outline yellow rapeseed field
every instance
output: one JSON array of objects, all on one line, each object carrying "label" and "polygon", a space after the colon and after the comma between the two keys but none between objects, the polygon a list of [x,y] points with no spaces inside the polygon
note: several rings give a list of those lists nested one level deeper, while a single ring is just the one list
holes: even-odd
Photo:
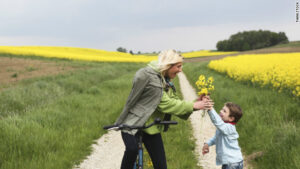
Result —
[{"label": "yellow rapeseed field", "polygon": [[28,46],[20,47],[4,46],[0,46],[0,53],[10,54],[14,55],[33,56],[37,56],[53,58],[61,58],[79,60],[93,61],[114,62],[149,62],[149,61],[157,59],[157,56],[132,55],[128,53],[114,52],[107,51],[103,50],[92,49],[86,48],[61,47],[38,47]]},{"label": "yellow rapeseed field", "polygon": [[234,57],[228,57],[221,60],[216,60],[209,63],[208,67],[219,72],[226,73],[230,77],[236,80],[241,81],[250,81],[254,83],[260,84],[261,86],[270,85],[281,92],[283,89],[287,89],[291,91],[293,95],[299,97],[300,95],[300,53],[274,53],[272,54],[257,54],[241,55]]},{"label": "yellow rapeseed field", "polygon": [[[102,50],[85,48],[63,47],[28,46],[27,46],[0,46],[0,53],[5,54],[17,55],[30,56],[35,56],[55,58],[61,58],[79,60],[95,61],[108,62],[148,62],[157,59],[157,55],[132,55],[128,53],[115,52]],[[231,52],[215,52],[207,51],[203,51],[191,52],[187,53],[183,53],[183,56],[187,58],[192,57],[196,57],[216,55],[220,55],[229,53]]]}]

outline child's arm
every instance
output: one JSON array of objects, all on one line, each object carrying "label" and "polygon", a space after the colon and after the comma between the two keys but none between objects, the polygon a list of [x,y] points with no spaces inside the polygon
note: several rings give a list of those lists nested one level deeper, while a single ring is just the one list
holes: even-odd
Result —
[{"label": "child's arm", "polygon": [[226,135],[230,134],[235,133],[235,131],[233,127],[232,128],[231,124],[226,124],[216,112],[213,108],[212,109],[208,111],[208,113],[212,122],[220,131]]},{"label": "child's arm", "polygon": [[209,146],[215,145],[216,141],[216,135],[215,133],[214,137],[213,137],[209,140],[206,142],[205,143]]},{"label": "child's arm", "polygon": [[209,152],[209,146],[215,145],[216,141],[216,135],[215,133],[214,137],[211,138],[211,139],[204,143],[202,150],[202,153],[203,155]]},{"label": "child's arm", "polygon": [[213,137],[208,141],[204,143],[202,150],[202,154],[204,155],[209,152],[209,146],[215,145],[216,139],[216,135],[213,136],[215,137]]}]

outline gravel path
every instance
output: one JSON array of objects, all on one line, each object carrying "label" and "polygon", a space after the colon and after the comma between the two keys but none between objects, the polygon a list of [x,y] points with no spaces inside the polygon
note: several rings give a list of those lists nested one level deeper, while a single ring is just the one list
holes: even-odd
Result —
[{"label": "gravel path", "polygon": [[[215,127],[211,122],[210,117],[206,114],[205,113],[202,117],[203,111],[196,111],[190,116],[190,120],[192,125],[193,131],[193,135],[196,140],[196,144],[195,155],[197,156],[198,160],[198,165],[202,166],[205,169],[212,169],[221,168],[216,166],[216,162],[215,161],[216,157],[215,150],[215,146],[211,147],[210,148],[210,153],[209,153],[204,156],[202,154],[202,147],[205,141],[214,136],[216,128]],[[197,99],[196,91],[192,87],[184,74],[185,73],[179,73],[178,76],[180,80],[180,86],[182,94],[184,98],[184,100],[192,101],[196,99]]]},{"label": "gravel path", "polygon": [[125,149],[121,136],[120,131],[109,131],[108,133],[103,135],[100,139],[97,140],[97,144],[92,145],[93,149],[93,150],[92,154],[85,159],[79,166],[75,166],[74,169],[120,169],[120,166],[123,155],[123,153]]},{"label": "gravel path", "polygon": [[[102,136],[98,141],[97,139],[97,144],[92,145],[93,149],[92,154],[85,159],[79,166],[75,166],[74,169],[119,169],[123,154],[125,148],[119,131],[111,131]],[[212,124],[207,114],[202,118],[202,111],[197,111],[192,114],[190,118],[191,123],[193,128],[194,137],[196,141],[196,147],[195,154],[198,159],[198,165],[202,166],[205,169],[213,169],[217,168],[215,164],[215,151],[214,147],[210,147],[210,153],[204,156],[201,154],[202,146],[205,140],[206,140],[213,136],[215,132],[215,128]],[[185,100],[193,101],[197,98],[195,90],[192,87],[187,80],[184,73],[178,74],[179,78],[181,91]]]}]

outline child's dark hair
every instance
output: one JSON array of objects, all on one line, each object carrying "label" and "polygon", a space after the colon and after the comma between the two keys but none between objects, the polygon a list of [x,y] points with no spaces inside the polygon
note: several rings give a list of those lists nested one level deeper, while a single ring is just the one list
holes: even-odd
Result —
[{"label": "child's dark hair", "polygon": [[243,113],[241,108],[240,106],[236,104],[231,102],[227,102],[226,104],[225,102],[225,106],[229,109],[230,113],[229,115],[230,117],[234,117],[235,119],[233,122],[237,123],[242,116]]}]

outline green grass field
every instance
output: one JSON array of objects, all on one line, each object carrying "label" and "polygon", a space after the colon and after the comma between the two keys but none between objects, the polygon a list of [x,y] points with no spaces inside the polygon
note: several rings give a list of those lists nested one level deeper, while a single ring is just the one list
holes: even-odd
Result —
[{"label": "green grass field", "polygon": [[204,74],[206,77],[213,76],[215,80],[215,90],[211,96],[215,103],[215,108],[218,112],[222,108],[224,103],[230,101],[237,103],[242,107],[244,114],[241,120],[237,125],[237,129],[240,135],[239,142],[245,156],[257,152],[262,151],[264,155],[252,161],[253,165],[257,168],[264,169],[268,168],[277,169],[283,169],[300,168],[300,144],[298,144],[300,140],[299,130],[300,128],[300,104],[298,100],[285,93],[279,93],[268,88],[262,88],[252,85],[249,83],[242,83],[236,82],[222,74],[213,71],[207,68],[207,62],[203,63],[185,63],[184,67],[184,71],[190,81],[195,87],[195,83],[200,74]]},{"label": "green grass field", "polygon": [[280,44],[273,46],[273,48],[288,47],[300,47],[300,41],[291,41],[291,42],[284,44]]}]

